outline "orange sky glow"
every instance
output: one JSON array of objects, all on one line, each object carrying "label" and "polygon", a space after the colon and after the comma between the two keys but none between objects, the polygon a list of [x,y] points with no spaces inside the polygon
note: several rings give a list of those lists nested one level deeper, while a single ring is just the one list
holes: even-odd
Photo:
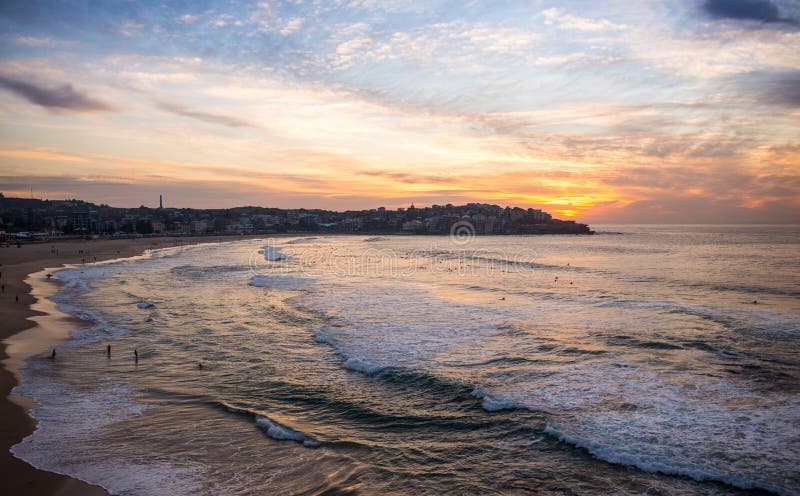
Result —
[{"label": "orange sky glow", "polygon": [[194,10],[192,5],[159,9],[146,2],[67,15],[58,22],[21,3],[0,11],[3,42],[0,57],[0,190],[5,195],[56,199],[72,197],[119,206],[155,205],[162,193],[168,206],[205,208],[249,205],[340,210],[472,202],[540,208],[562,217],[594,222],[800,223],[800,31],[794,23],[715,17],[704,11],[700,1],[612,3],[602,8],[579,2],[517,2],[444,13],[431,5],[341,3],[309,9],[303,2],[214,3],[214,9]]}]

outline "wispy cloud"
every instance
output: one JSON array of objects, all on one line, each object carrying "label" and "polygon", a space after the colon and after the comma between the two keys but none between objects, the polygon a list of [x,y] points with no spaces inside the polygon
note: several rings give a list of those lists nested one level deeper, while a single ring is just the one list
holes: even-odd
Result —
[{"label": "wispy cloud", "polygon": [[358,171],[355,173],[375,177],[385,178],[390,180],[408,184],[441,183],[449,183],[453,181],[453,176],[449,175],[436,175],[424,174],[420,175],[406,172],[397,172],[377,170],[367,170],[363,171]]},{"label": "wispy cloud", "polygon": [[12,40],[14,44],[23,47],[46,48],[63,48],[77,45],[76,44],[65,40],[57,40],[47,37],[23,36],[18,36]]},{"label": "wispy cloud", "polygon": [[181,105],[163,102],[160,102],[156,105],[162,110],[180,116],[194,119],[208,123],[226,126],[234,128],[249,127],[257,127],[256,125],[240,118],[232,116],[202,111]]},{"label": "wispy cloud", "polygon": [[302,25],[306,20],[302,18],[297,17],[288,20],[284,26],[280,30],[280,34],[287,36],[296,32],[300,29]]},{"label": "wispy cloud", "polygon": [[8,157],[16,159],[36,160],[40,160],[62,162],[83,162],[87,160],[84,157],[77,155],[44,148],[30,149],[12,149],[0,148],[0,157]]},{"label": "wispy cloud", "polygon": [[570,30],[590,32],[596,32],[610,30],[623,30],[629,27],[625,25],[612,22],[607,19],[593,19],[566,14],[556,8],[545,9],[541,14],[545,19],[545,24],[550,25],[555,25],[564,30]]},{"label": "wispy cloud", "polygon": [[47,87],[22,79],[0,75],[0,87],[5,89],[37,105],[53,109],[61,109],[79,112],[108,112],[117,110],[112,106],[98,99],[93,98],[78,90],[69,84],[53,87]]}]

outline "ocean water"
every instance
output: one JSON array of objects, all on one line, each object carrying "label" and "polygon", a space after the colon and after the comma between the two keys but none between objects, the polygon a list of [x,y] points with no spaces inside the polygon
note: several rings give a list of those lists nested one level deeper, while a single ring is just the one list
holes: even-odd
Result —
[{"label": "ocean water", "polygon": [[62,270],[55,275],[67,284],[54,298],[63,310],[93,323],[74,332],[53,363],[44,354],[29,359],[16,392],[36,398],[38,429],[11,451],[36,466],[81,478],[123,495],[200,494],[748,494],[800,494],[800,230],[794,226],[597,226],[597,236],[516,236],[475,238],[334,236],[245,241],[158,250],[143,258]]}]

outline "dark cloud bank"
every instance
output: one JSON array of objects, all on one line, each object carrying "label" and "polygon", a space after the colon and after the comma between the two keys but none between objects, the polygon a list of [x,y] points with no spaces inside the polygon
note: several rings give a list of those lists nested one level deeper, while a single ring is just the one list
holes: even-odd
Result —
[{"label": "dark cloud bank", "polygon": [[796,26],[800,24],[798,20],[782,16],[780,10],[776,4],[768,0],[706,0],[703,4],[703,10],[712,17],[722,19],[729,19],[757,21],[767,23],[781,23]]},{"label": "dark cloud bank", "polygon": [[38,84],[20,79],[0,75],[0,87],[5,89],[37,105],[48,108],[68,110],[78,112],[106,112],[115,110],[112,106],[100,100],[90,97],[74,88],[69,83],[56,87],[49,88]]}]

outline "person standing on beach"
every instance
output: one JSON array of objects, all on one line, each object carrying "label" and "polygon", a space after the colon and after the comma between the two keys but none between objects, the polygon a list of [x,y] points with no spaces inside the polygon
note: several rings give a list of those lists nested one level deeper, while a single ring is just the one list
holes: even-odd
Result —
[{"label": "person standing on beach", "polygon": [[135,362],[138,363],[138,350],[136,349],[134,349]]},{"label": "person standing on beach", "polygon": [[56,350],[57,349],[53,348],[51,354],[51,360],[55,360],[56,356]]},{"label": "person standing on beach", "polygon": [[110,358],[111,356],[111,346],[109,343],[107,346],[107,357]]}]

